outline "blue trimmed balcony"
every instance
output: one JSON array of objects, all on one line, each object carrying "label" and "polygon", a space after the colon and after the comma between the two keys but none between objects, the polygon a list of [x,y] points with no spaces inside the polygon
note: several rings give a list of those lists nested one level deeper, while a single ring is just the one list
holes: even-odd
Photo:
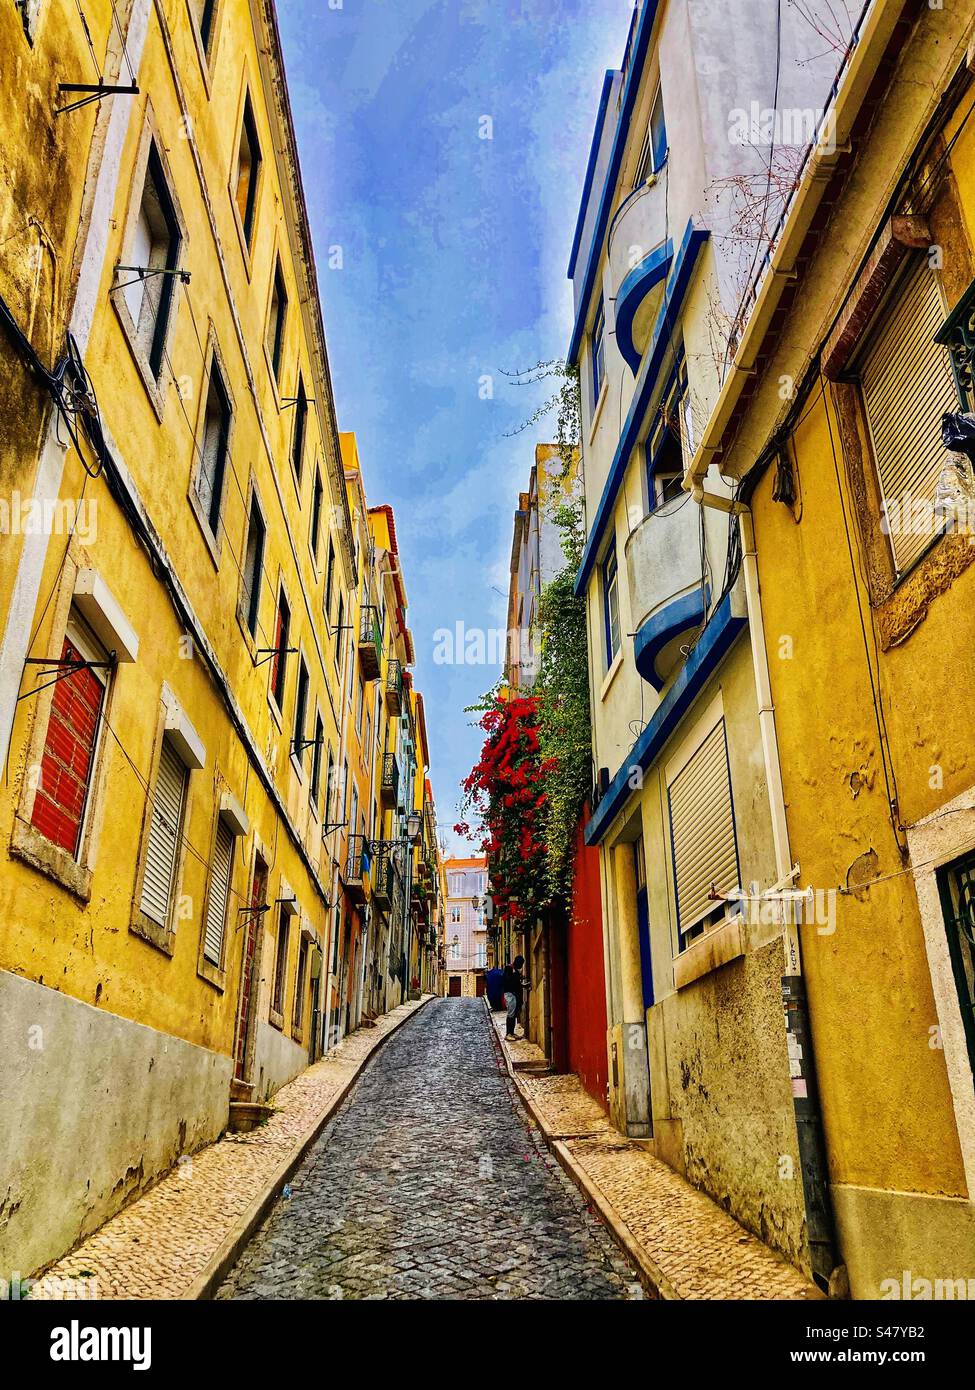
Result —
[{"label": "blue trimmed balcony", "polygon": [[615,324],[617,347],[635,376],[652,334],[673,257],[673,244],[667,237],[667,217],[665,177],[653,176],[629,195],[617,210],[609,233],[608,258],[612,294],[615,298]]},{"label": "blue trimmed balcony", "polygon": [[682,649],[704,621],[707,595],[701,572],[701,510],[687,495],[683,501],[668,501],[658,510],[650,512],[629,536],[625,551],[631,610],[635,627],[634,650],[635,665],[641,676],[659,692],[685,657]]}]

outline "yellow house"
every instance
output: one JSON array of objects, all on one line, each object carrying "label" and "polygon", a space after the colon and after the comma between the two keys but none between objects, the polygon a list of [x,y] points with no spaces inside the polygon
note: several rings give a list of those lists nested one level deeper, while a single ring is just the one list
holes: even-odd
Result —
[{"label": "yellow house", "polygon": [[709,463],[733,482],[744,554],[758,560],[750,620],[768,685],[760,704],[765,764],[782,866],[796,865],[791,882],[817,900],[795,931],[794,976],[804,975],[815,1070],[797,1053],[794,1085],[818,1087],[838,1245],[856,1298],[930,1296],[931,1282],[975,1277],[975,965],[972,900],[975,865],[975,748],[968,699],[974,673],[970,621],[975,597],[974,484],[970,460],[941,445],[942,414],[975,410],[972,381],[975,286],[975,50],[970,9],[875,3],[835,92],[826,142],[806,162],[714,408],[703,428],[684,483],[710,508]]},{"label": "yellow house", "polygon": [[[172,1164],[226,1127],[230,1105],[263,1100],[322,1051],[323,981],[340,882],[327,835],[327,758],[342,747],[342,694],[355,650],[346,625],[357,583],[355,545],[337,434],[315,273],[273,10],[236,0],[165,7],[142,0],[120,7],[121,55],[107,5],[86,5],[98,63],[110,78],[139,88],[35,126],[50,133],[54,158],[27,188],[64,175],[37,195],[37,282],[57,312],[19,301],[20,327],[49,365],[63,354],[65,325],[73,335],[71,430],[32,396],[30,427],[9,442],[12,470],[42,509],[85,500],[92,523],[19,546],[3,564],[4,623],[0,667],[9,775],[0,791],[0,830],[7,853],[0,874],[0,1014],[5,1032],[3,1171],[10,1217],[0,1231],[0,1264],[27,1272],[54,1258]],[[86,70],[71,6],[30,3],[34,46],[16,54],[17,87],[56,103],[58,83]],[[23,376],[21,345],[3,339],[4,381]],[[15,41],[13,5],[1,17],[4,58]],[[6,181],[3,230],[17,222]]]}]

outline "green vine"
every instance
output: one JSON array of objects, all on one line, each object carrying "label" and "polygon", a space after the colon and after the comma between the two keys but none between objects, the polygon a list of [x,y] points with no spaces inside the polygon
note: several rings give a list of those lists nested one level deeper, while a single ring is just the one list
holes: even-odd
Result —
[{"label": "green vine", "polygon": [[[513,434],[517,434],[555,411],[557,447],[562,466],[560,486],[547,504],[547,517],[558,526],[565,565],[541,592],[536,634],[539,667],[531,692],[537,720],[538,744],[532,778],[545,794],[537,807],[538,829],[546,853],[535,857],[530,870],[540,878],[531,895],[538,903],[570,898],[574,838],[580,812],[591,791],[591,726],[585,601],[574,594],[574,584],[585,541],[582,499],[576,477],[579,464],[581,404],[579,371],[555,359],[513,376],[519,385],[557,378],[560,386]],[[498,686],[471,709],[483,713],[497,705]],[[497,839],[489,834],[485,844],[493,861],[497,859]],[[502,865],[492,862],[496,874]]]}]

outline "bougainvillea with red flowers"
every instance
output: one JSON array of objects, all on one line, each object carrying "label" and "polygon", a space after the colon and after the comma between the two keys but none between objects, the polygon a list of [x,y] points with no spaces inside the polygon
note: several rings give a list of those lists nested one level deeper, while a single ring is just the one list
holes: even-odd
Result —
[{"label": "bougainvillea with red flowers", "polygon": [[518,697],[506,700],[492,693],[478,723],[486,735],[479,760],[463,783],[464,809],[478,822],[473,829],[466,821],[454,827],[457,833],[469,839],[482,832],[481,848],[488,858],[495,913],[508,915],[513,922],[536,916],[550,901],[546,871],[545,814],[546,794],[543,781],[551,768],[540,752],[539,701],[536,697]]}]

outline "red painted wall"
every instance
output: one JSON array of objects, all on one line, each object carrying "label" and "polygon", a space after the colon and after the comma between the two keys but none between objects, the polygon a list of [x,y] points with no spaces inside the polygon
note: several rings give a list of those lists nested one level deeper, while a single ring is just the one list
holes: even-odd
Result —
[{"label": "red painted wall", "polygon": [[[583,831],[589,813],[587,807],[576,828],[572,904],[571,917],[565,928],[566,1051],[568,1068],[577,1073],[586,1089],[603,1107],[607,1109],[607,1027],[601,905],[599,850],[585,845]],[[561,953],[553,950],[553,965]]]}]

